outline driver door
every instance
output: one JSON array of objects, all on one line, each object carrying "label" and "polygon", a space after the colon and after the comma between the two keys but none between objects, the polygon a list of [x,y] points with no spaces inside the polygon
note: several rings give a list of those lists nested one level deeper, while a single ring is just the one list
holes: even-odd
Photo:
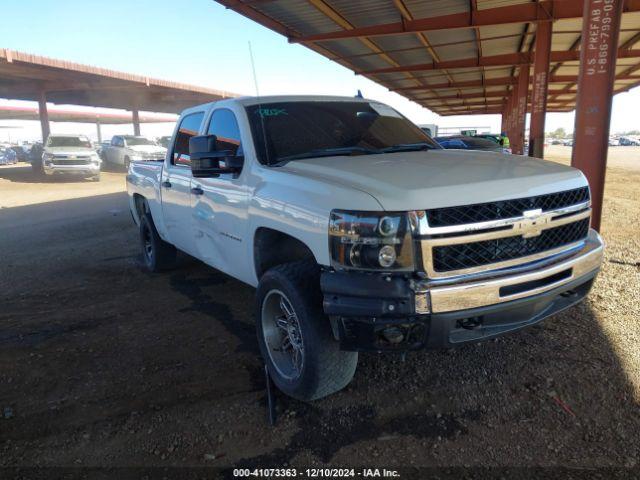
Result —
[{"label": "driver door", "polygon": [[[199,192],[192,195],[193,223],[195,241],[198,257],[210,265],[224,272],[243,279],[253,267],[253,262],[248,262],[246,251],[247,234],[248,188],[243,180],[244,169],[238,174],[224,174],[208,178],[191,178],[191,192]],[[242,139],[235,114],[229,108],[219,108],[213,111],[207,130],[208,135],[217,135],[216,151],[229,150],[232,155],[242,155]]]}]

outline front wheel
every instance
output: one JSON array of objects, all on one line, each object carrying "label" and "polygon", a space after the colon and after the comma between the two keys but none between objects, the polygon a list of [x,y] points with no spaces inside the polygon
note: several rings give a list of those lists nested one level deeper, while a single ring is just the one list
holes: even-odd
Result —
[{"label": "front wheel", "polygon": [[266,272],[260,281],[257,293],[257,333],[260,350],[275,384],[286,394],[300,400],[309,401],[325,397],[342,389],[351,381],[356,369],[358,358],[357,352],[340,351],[338,342],[334,339],[329,320],[322,310],[317,264],[305,261],[280,265]]}]

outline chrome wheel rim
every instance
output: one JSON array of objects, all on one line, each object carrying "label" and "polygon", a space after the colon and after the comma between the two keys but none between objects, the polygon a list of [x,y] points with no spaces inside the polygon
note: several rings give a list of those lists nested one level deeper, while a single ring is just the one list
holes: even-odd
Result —
[{"label": "chrome wheel rim", "polygon": [[143,249],[145,257],[148,263],[152,263],[153,259],[153,247],[150,229],[145,227],[143,237]]},{"label": "chrome wheel rim", "polygon": [[286,379],[295,380],[301,375],[304,364],[304,344],[299,320],[290,302],[284,293],[278,290],[271,290],[264,298],[261,310],[261,322],[263,337],[271,362],[279,374]]}]

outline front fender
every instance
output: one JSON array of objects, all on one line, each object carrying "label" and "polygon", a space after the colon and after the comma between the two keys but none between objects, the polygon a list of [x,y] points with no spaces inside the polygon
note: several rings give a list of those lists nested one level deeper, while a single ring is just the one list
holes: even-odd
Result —
[{"label": "front fender", "polygon": [[249,205],[249,214],[251,239],[248,243],[250,249],[249,253],[253,259],[253,239],[258,229],[264,227],[280,231],[297,239],[308,247],[319,265],[330,266],[328,231],[330,214],[333,209],[348,209],[370,211],[382,210],[380,204],[370,195],[362,191],[282,171],[269,170],[262,173]]}]

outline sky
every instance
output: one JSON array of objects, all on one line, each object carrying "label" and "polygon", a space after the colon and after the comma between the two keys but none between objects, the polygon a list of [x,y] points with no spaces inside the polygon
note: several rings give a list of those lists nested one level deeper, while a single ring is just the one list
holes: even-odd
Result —
[{"label": "sky", "polygon": [[[497,115],[441,117],[300,45],[289,44],[285,38],[210,0],[112,0],[108,3],[101,0],[23,0],[3,3],[3,24],[0,30],[0,47],[158,78],[225,90],[247,95],[255,95],[256,89],[250,63],[249,41],[252,47],[260,94],[319,94],[353,96],[360,90],[365,97],[389,104],[418,124],[436,124],[440,127],[477,127],[483,131],[499,131],[501,118]],[[637,112],[640,108],[640,88],[614,97],[611,132],[621,132],[638,127]],[[0,121],[0,140],[34,140],[40,137],[39,122]],[[569,132],[573,131],[574,113],[555,113],[547,115],[546,130],[551,131],[561,127]],[[84,133],[96,138],[96,128],[90,124],[52,123],[52,133]],[[153,137],[172,133],[172,124],[142,125],[142,134]],[[117,133],[132,133],[131,125],[102,126],[103,137],[108,138]],[[0,100],[0,105],[34,105],[30,103]]]}]

